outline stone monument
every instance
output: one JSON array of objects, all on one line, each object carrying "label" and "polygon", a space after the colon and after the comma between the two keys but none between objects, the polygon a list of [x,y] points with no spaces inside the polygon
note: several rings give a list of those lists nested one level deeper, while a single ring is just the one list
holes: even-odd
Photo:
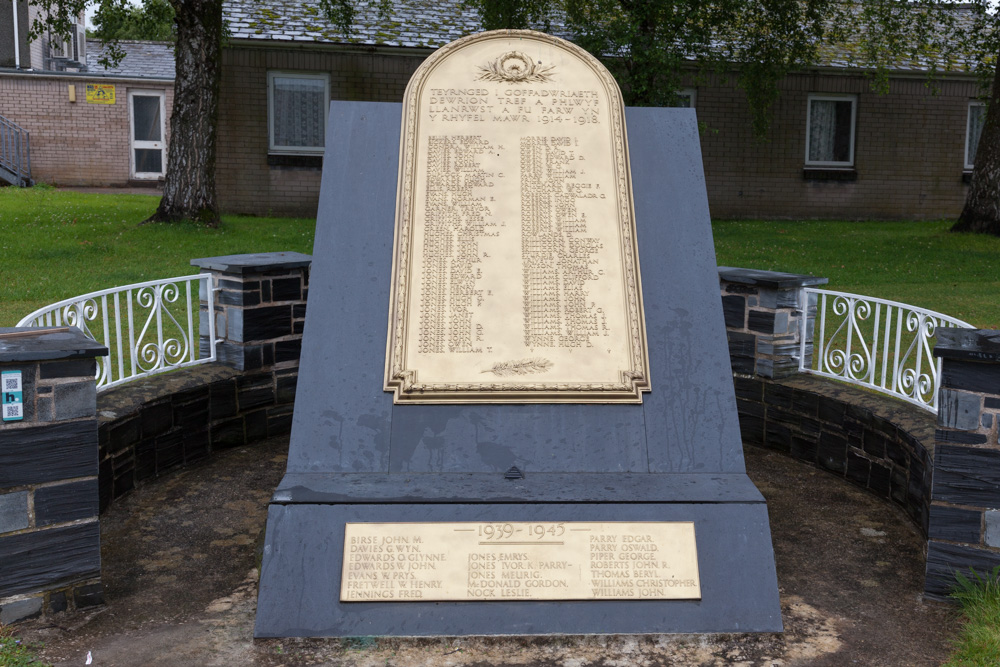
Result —
[{"label": "stone monument", "polygon": [[412,77],[402,104],[332,103],[310,291],[287,472],[270,505],[255,634],[259,636],[335,636],[779,631],[781,621],[765,502],[745,474],[694,114],[688,109],[624,109],[617,85],[601,63],[571,43],[533,31],[497,31],[460,39],[432,54]]}]

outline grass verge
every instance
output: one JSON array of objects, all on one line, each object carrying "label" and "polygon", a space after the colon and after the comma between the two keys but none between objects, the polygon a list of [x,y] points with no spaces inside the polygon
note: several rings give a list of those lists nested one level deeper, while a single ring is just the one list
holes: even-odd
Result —
[{"label": "grass verge", "polygon": [[993,569],[991,574],[984,577],[972,570],[970,578],[957,572],[958,586],[952,596],[960,603],[964,621],[959,637],[955,641],[955,650],[943,667],[993,667],[1000,664],[1000,567]]},{"label": "grass verge", "polygon": [[44,663],[38,660],[34,653],[34,646],[22,642],[11,627],[0,624],[0,667],[46,667],[48,663]]},{"label": "grass verge", "polygon": [[1000,328],[1000,238],[978,234],[955,234],[948,231],[953,221],[856,222],[836,221],[715,221],[713,227],[718,265],[802,273],[829,278],[828,289],[879,297],[931,309],[963,320],[981,328]]},{"label": "grass verge", "polygon": [[315,225],[314,219],[224,216],[218,230],[191,223],[138,225],[155,210],[159,198],[147,195],[84,194],[44,187],[24,188],[0,188],[0,326],[12,326],[33,310],[65,298],[112,287],[150,280],[198,273],[190,264],[192,258],[270,251],[311,252]]}]

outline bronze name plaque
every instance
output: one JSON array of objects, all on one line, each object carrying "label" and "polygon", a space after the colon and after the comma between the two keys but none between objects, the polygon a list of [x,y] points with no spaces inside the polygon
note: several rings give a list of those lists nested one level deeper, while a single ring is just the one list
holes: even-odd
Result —
[{"label": "bronze name plaque", "polygon": [[422,64],[409,83],[404,100],[385,386],[397,402],[642,402],[642,391],[649,391],[649,373],[623,104],[618,86],[602,64],[581,49],[559,38],[528,31],[499,31],[463,38],[437,51]]},{"label": "bronze name plaque", "polygon": [[694,522],[458,522],[450,523],[346,523],[340,600],[345,602],[400,601],[672,599],[701,599]]}]

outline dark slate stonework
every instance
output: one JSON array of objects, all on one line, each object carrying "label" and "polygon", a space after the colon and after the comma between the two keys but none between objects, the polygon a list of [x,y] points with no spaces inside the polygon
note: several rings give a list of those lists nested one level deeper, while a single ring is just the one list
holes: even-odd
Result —
[{"label": "dark slate stonework", "polygon": [[746,307],[746,297],[735,295],[726,295],[722,297],[723,311],[726,326],[730,328],[743,329],[745,322],[744,322]]},{"label": "dark slate stonework", "polygon": [[100,574],[99,539],[99,527],[96,521],[91,523],[0,537],[0,560],[4,565],[0,570],[0,598],[56,587],[62,582],[67,583],[88,578],[97,578]]},{"label": "dark slate stonework", "polygon": [[934,349],[935,356],[947,359],[965,360],[988,363],[1000,362],[1000,331],[992,330],[974,330],[954,328],[941,328],[936,332],[937,342]]},{"label": "dark slate stonework", "polygon": [[96,377],[96,361],[89,359],[83,359],[81,360],[43,363],[39,365],[39,376],[40,380],[57,379],[68,377]]},{"label": "dark slate stonework", "polygon": [[226,334],[227,338],[239,340],[247,343],[277,338],[283,336],[291,335],[291,309],[287,304],[278,306],[262,307],[250,309],[233,309],[229,311],[228,328]]},{"label": "dark slate stonework", "polygon": [[938,429],[935,434],[935,439],[940,443],[972,445],[978,445],[987,444],[988,439],[986,435],[981,433],[969,433],[961,431],[950,431]]},{"label": "dark slate stonework", "polygon": [[933,504],[930,509],[930,525],[928,538],[932,540],[978,544],[981,537],[982,512],[937,504]]},{"label": "dark slate stonework", "polygon": [[58,591],[50,594],[49,601],[48,613],[52,614],[59,613],[66,610],[68,607],[68,597],[66,591]]},{"label": "dark slate stonework", "polygon": [[0,334],[43,331],[44,333],[13,338],[0,338],[0,362],[33,362],[59,360],[91,359],[108,354],[107,348],[86,336],[76,327],[62,327],[38,329],[27,327],[0,327]]},{"label": "dark slate stonework", "polygon": [[967,576],[971,567],[981,576],[988,576],[996,567],[1000,566],[1000,553],[990,552],[959,545],[949,544],[932,540],[928,543],[927,566],[925,585],[925,593],[932,598],[945,599],[956,587],[955,571],[964,572]]},{"label": "dark slate stonework", "polygon": [[299,300],[302,296],[302,289],[301,280],[297,277],[292,278],[278,279],[271,280],[271,301],[282,301]]},{"label": "dark slate stonework", "polygon": [[[768,334],[775,333],[781,323],[776,321],[776,313],[770,312],[751,310],[747,315],[747,328],[750,330]],[[787,326],[787,314],[785,323]]]},{"label": "dark slate stonework", "polygon": [[261,373],[252,375],[245,375],[237,379],[237,387],[238,403],[241,411],[247,411],[265,405],[269,405],[275,403],[274,382],[273,376],[269,373]]},{"label": "dark slate stonework", "polygon": [[23,491],[0,494],[0,534],[23,529],[28,527],[30,523],[28,511],[28,491]]},{"label": "dark slate stonework", "polygon": [[95,517],[98,515],[98,483],[96,478],[52,486],[45,486],[36,490],[34,496],[35,519],[37,526],[66,522]]},{"label": "dark slate stonework", "polygon": [[[943,389],[939,393],[939,414],[938,423],[945,427],[962,430],[976,430],[979,426],[979,421],[981,398],[977,395],[962,391]],[[1000,391],[999,386],[996,391]]]},{"label": "dark slate stonework", "polygon": [[145,438],[153,437],[161,434],[171,429],[174,424],[174,409],[170,401],[166,400],[150,405],[142,411],[140,420],[141,432]]},{"label": "dark slate stonework", "polygon": [[285,272],[290,269],[297,268],[306,268],[310,266],[312,260],[311,256],[295,252],[273,252],[269,253],[245,254],[196,259],[191,259],[191,264],[200,268],[241,275],[248,274],[257,274],[276,269]]},{"label": "dark slate stonework", "polygon": [[215,420],[236,415],[238,412],[237,393],[235,381],[227,381],[225,382],[213,383],[210,390],[211,412],[211,418]]},{"label": "dark slate stonework", "polygon": [[11,602],[0,605],[0,623],[5,624],[12,624],[15,622],[35,618],[41,615],[44,599],[40,596]]},{"label": "dark slate stonework", "polygon": [[101,584],[93,584],[79,587],[74,590],[74,603],[77,608],[83,608],[103,604],[104,600],[103,587]]},{"label": "dark slate stonework", "polygon": [[3,430],[3,445],[0,449],[0,489],[15,486],[57,481],[69,478],[84,477],[95,474],[97,463],[97,419],[75,421],[36,426],[32,428],[9,428]]},{"label": "dark slate stonework", "polygon": [[987,507],[995,507],[1000,489],[1000,451],[995,450],[939,444],[935,451],[934,474],[934,498],[949,503]]},{"label": "dark slate stonework", "polygon": [[856,387],[814,376],[799,376],[778,381],[755,377],[733,377],[744,444],[770,447],[839,475],[880,497],[889,499],[904,508],[921,530],[925,531],[930,501],[930,475],[923,473],[930,463],[923,442],[933,445],[934,417],[926,412],[898,401],[877,396]]},{"label": "dark slate stonework", "polygon": [[[1000,364],[971,361],[952,360],[943,365],[941,383],[943,387],[953,388],[968,391],[995,394],[1000,386]],[[935,352],[940,348],[936,345]]]}]

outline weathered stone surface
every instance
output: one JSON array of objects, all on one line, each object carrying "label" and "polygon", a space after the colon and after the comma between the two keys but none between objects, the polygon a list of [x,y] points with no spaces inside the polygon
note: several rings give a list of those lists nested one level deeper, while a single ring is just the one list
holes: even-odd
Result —
[{"label": "weathered stone surface", "polygon": [[261,274],[268,271],[281,270],[289,271],[293,269],[302,268],[308,269],[312,260],[312,256],[294,252],[273,252],[269,253],[255,253],[192,259],[190,264],[205,269],[239,275]]},{"label": "weathered stone surface", "polygon": [[939,393],[939,402],[938,423],[942,426],[966,431],[975,430],[979,427],[979,419],[981,400],[981,396],[967,392],[949,389],[942,389]]},{"label": "weathered stone surface", "polygon": [[0,561],[5,565],[0,570],[0,597],[9,596],[51,588],[78,580],[98,577],[100,573],[100,554],[99,527],[96,521],[91,523],[0,537]]},{"label": "weathered stone surface", "polygon": [[40,526],[97,517],[98,513],[98,483],[97,478],[38,488],[34,495],[34,502],[36,525]]},{"label": "weathered stone surface", "polygon": [[0,623],[5,624],[12,624],[16,622],[36,617],[41,615],[44,600],[43,597],[32,597],[30,598],[8,602],[0,605]]},{"label": "weathered stone surface", "polygon": [[83,359],[81,360],[59,361],[46,362],[39,364],[39,376],[41,380],[54,379],[68,377],[87,377],[92,378],[96,376],[96,361],[92,359]]},{"label": "weathered stone surface", "polygon": [[0,533],[5,533],[23,529],[29,527],[28,500],[28,491],[20,491],[19,492],[0,494]]},{"label": "weathered stone surface", "polygon": [[997,393],[1000,382],[1000,363],[987,363],[971,361],[949,359],[943,365],[941,379],[941,386],[951,388],[990,394]]},{"label": "weathered stone surface", "polygon": [[930,510],[929,539],[974,544],[979,544],[981,535],[982,512],[967,509],[936,504],[932,504]]},{"label": "weathered stone surface", "polygon": [[726,328],[743,329],[745,325],[746,309],[747,301],[745,297],[737,295],[726,295],[722,297],[723,311]]},{"label": "weathered stone surface", "polygon": [[16,486],[90,476],[96,473],[98,448],[96,419],[84,420],[44,425],[28,428],[4,429],[3,434],[3,445],[0,449],[0,489]]},{"label": "weathered stone surface", "polygon": [[925,586],[926,593],[933,598],[944,599],[954,590],[956,583],[955,572],[961,572],[968,576],[970,567],[982,576],[987,576],[995,567],[1000,566],[1000,553],[989,552],[978,549],[931,540],[928,544],[926,581]]},{"label": "weathered stone surface", "polygon": [[16,333],[27,334],[9,338],[0,337],[0,362],[36,362],[54,360],[91,359],[109,354],[107,348],[87,336],[77,327],[40,328],[26,327],[0,327],[0,334]]},{"label": "weathered stone surface", "polygon": [[103,588],[102,584],[88,584],[88,585],[77,587],[74,591],[74,603],[77,608],[83,608],[100,604],[104,602]]},{"label": "weathered stone surface", "polygon": [[1000,511],[992,509],[984,512],[985,531],[984,536],[984,540],[987,546],[996,548],[1000,548]]}]

